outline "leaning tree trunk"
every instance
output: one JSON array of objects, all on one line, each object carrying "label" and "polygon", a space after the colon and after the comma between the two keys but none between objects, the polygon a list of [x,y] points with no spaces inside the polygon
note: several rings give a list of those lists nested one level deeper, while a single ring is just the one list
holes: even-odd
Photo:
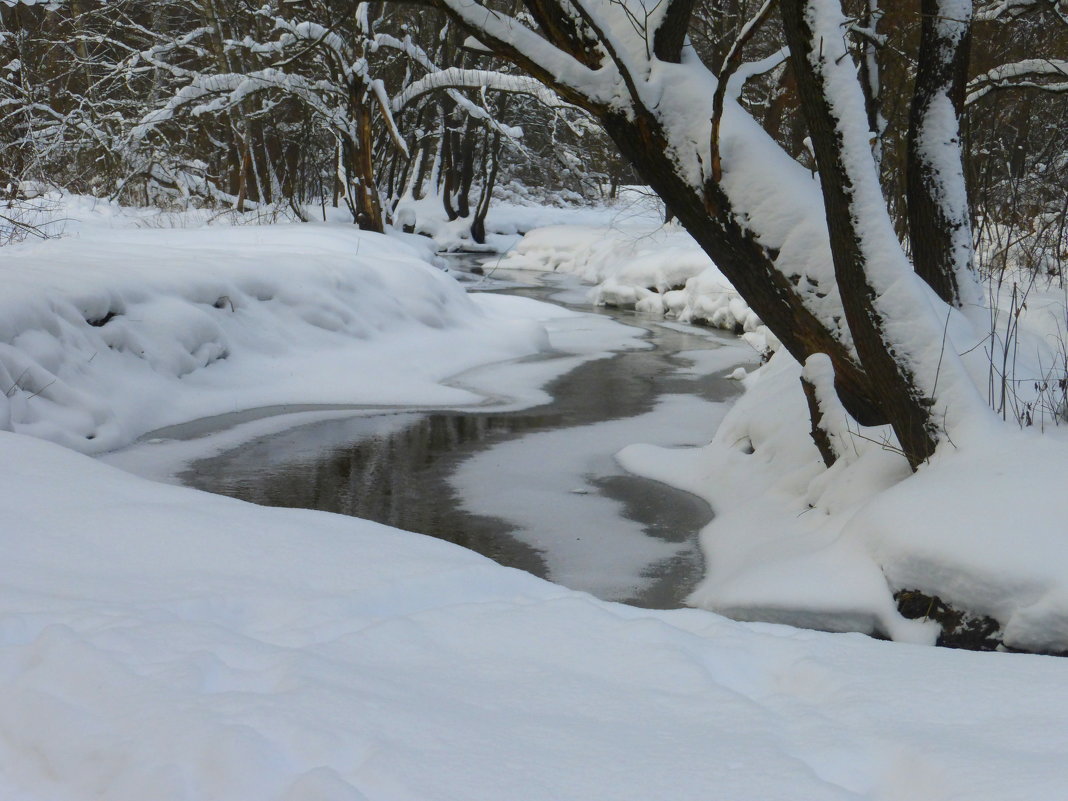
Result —
[{"label": "leaning tree trunk", "polygon": [[[628,85],[631,107],[595,100],[558,78],[551,65],[527,54],[505,28],[498,27],[495,16],[483,16],[477,3],[460,3],[453,0],[431,0],[482,42],[558,93],[563,99],[585,109],[597,119],[623,155],[664,202],[771,331],[794,357],[803,363],[813,353],[826,353],[834,366],[836,388],[849,413],[863,425],[887,423],[880,393],[867,377],[841,330],[833,330],[830,322],[817,316],[812,303],[832,289],[807,287],[801,276],[791,275],[776,264],[778,253],[762,245],[736,212],[725,190],[715,181],[695,184],[669,144],[669,137],[655,108],[644,106],[634,77],[621,60],[612,56]],[[554,0],[526,0],[524,5],[551,46],[593,70],[605,60],[590,11]],[[653,41],[653,59],[676,64],[681,62],[693,0],[668,0]]]},{"label": "leaning tree trunk", "polygon": [[724,191],[717,184],[709,183],[699,193],[680,175],[665,146],[665,138],[656,121],[645,117],[633,122],[622,115],[608,112],[599,118],[607,133],[641,176],[659,196],[723,274],[791,354],[802,364],[813,353],[826,353],[834,364],[836,388],[850,414],[862,424],[876,425],[887,421],[879,395],[852,354],[843,343],[806,305],[795,286],[775,264],[775,254],[762,246],[751,233],[741,226]]},{"label": "leaning tree trunk", "polygon": [[[839,0],[779,0],[791,58],[820,173],[819,188],[805,181],[801,168],[732,101],[729,144],[719,171],[699,132],[713,130],[715,81],[684,44],[692,0],[663,0],[634,37],[624,32],[635,26],[629,4],[526,0],[523,4],[540,31],[535,33],[524,21],[471,0],[430,0],[474,34],[481,42],[599,120],[609,136],[791,354],[803,363],[816,352],[828,355],[834,369],[836,389],[848,411],[861,423],[890,422],[909,463],[915,469],[953,429],[987,412],[948,335],[948,325],[900,246],[883,196],[869,137],[868,115],[847,35],[850,25]],[[771,168],[783,172],[780,191],[770,173]],[[829,247],[827,272],[820,263],[824,244]]]}]

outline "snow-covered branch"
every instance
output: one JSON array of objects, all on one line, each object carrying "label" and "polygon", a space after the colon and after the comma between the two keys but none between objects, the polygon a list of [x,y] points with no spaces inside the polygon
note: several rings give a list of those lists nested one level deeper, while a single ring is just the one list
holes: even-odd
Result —
[{"label": "snow-covered branch", "polygon": [[557,94],[548,89],[540,82],[528,76],[507,74],[496,71],[468,69],[453,67],[431,73],[409,84],[393,98],[392,107],[394,112],[399,112],[416,99],[430,92],[445,89],[484,89],[490,91],[529,95],[544,105],[551,108],[570,108],[570,104],[563,103]]},{"label": "snow-covered branch", "polygon": [[975,20],[979,22],[1008,21],[1027,13],[1044,8],[1049,9],[1062,23],[1068,23],[1068,8],[1063,8],[1063,0],[993,0],[993,2],[980,3],[975,10]]},{"label": "snow-covered branch", "polygon": [[478,38],[496,53],[508,58],[547,85],[551,86],[568,101],[585,108],[592,105],[607,106],[619,98],[619,76],[617,70],[603,64],[599,69],[591,68],[529,28],[516,18],[469,0],[435,0],[438,6],[452,15],[466,27],[478,32]]},{"label": "snow-covered branch", "polygon": [[968,84],[967,104],[973,104],[994,90],[1014,88],[1032,88],[1055,93],[1068,92],[1068,60],[1041,58],[1034,58],[998,66],[972,79]]}]

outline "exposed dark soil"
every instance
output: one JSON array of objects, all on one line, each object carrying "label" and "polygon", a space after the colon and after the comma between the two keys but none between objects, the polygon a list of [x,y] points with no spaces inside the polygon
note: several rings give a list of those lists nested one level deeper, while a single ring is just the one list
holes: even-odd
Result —
[{"label": "exposed dark soil", "polygon": [[937,642],[937,646],[979,651],[1001,651],[1039,653],[1056,656],[1068,656],[1068,652],[1030,652],[1005,645],[1002,638],[1002,625],[992,617],[975,615],[947,604],[940,597],[928,595],[918,590],[899,590],[894,596],[901,614],[910,619],[927,619],[937,621],[943,628]]}]

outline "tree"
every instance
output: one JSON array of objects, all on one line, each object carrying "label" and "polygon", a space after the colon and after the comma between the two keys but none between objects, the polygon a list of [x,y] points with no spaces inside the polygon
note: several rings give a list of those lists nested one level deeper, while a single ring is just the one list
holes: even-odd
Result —
[{"label": "tree", "polygon": [[[722,112],[714,110],[718,78],[696,55],[686,40],[695,0],[600,0],[525,0],[522,18],[470,0],[428,0],[465,26],[479,41],[597,118],[613,141],[799,362],[824,353],[833,365],[835,386],[845,407],[862,424],[889,422],[907,459],[915,469],[955,428],[985,410],[949,339],[948,320],[970,278],[969,251],[959,246],[967,232],[955,227],[966,213],[957,125],[971,21],[969,0],[930,0],[923,8],[935,23],[917,52],[920,68],[912,138],[917,175],[935,175],[935,180],[912,183],[918,207],[926,202],[941,215],[940,223],[913,240],[923,252],[924,277],[943,292],[944,306],[918,278],[898,239],[881,190],[865,93],[849,39],[857,20],[846,16],[838,0],[779,0],[780,19],[818,171],[817,181],[755,122],[737,102],[740,81],[729,80],[720,93]],[[929,109],[944,112],[935,131]]]},{"label": "tree", "polygon": [[485,238],[485,220],[497,181],[532,175],[552,193],[554,181],[586,192],[599,191],[590,140],[605,154],[604,139],[582,111],[564,103],[542,85],[465,40],[467,36],[445,14],[427,9],[414,16],[404,7],[325,0],[251,4],[233,0],[80,0],[64,3],[0,2],[0,186],[33,180],[79,192],[144,205],[193,205],[274,212],[283,204],[302,218],[310,202],[346,206],[357,224],[380,231],[404,199],[434,195],[450,219],[465,219],[476,242]]},{"label": "tree", "polygon": [[[393,121],[390,103],[382,81],[374,75],[368,55],[374,41],[374,19],[365,3],[353,13],[342,13],[319,0],[299,9],[283,4],[252,9],[233,7],[225,22],[232,35],[226,35],[217,0],[203,0],[205,25],[139,56],[158,68],[169,71],[180,80],[180,88],[161,106],[146,114],[132,133],[140,141],[181,114],[227,118],[236,134],[231,153],[235,153],[237,208],[249,197],[270,202],[279,197],[292,197],[294,175],[298,172],[299,142],[292,136],[308,120],[335,143],[336,181],[356,223],[366,230],[383,231],[383,217],[374,168],[374,122],[376,115],[401,151],[406,147]],[[214,64],[197,64],[198,56],[206,51],[215,53]]]},{"label": "tree", "polygon": [[1012,263],[1031,268],[1040,280],[1064,280],[1068,251],[1064,237],[1068,223],[1068,105],[1064,101],[1068,86],[1068,8],[1063,1],[1035,0],[1031,2],[986,2],[977,10],[976,37],[986,45],[975,50],[966,100],[967,165],[978,241],[988,256],[983,267],[989,272],[999,272]]}]

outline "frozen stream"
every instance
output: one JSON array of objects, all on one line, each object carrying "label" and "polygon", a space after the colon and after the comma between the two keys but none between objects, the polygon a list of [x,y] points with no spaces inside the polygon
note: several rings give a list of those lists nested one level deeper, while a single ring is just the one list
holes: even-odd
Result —
[{"label": "frozen stream", "polygon": [[[216,444],[205,458],[190,459],[176,475],[183,484],[265,505],[310,508],[362,517],[455,542],[499,561],[606,599],[659,608],[679,607],[703,572],[696,534],[712,518],[709,506],[695,496],[624,472],[612,455],[633,441],[684,446],[707,442],[739,386],[727,377],[737,364],[752,359],[752,352],[732,337],[714,331],[646,318],[624,311],[592,312],[573,281],[555,275],[480,279],[465,272],[475,261],[466,258],[453,265],[474,291],[495,291],[555,302],[588,313],[577,319],[609,343],[601,351],[578,355],[565,349],[521,363],[486,368],[457,382],[478,387],[494,400],[469,409],[338,409],[316,416],[313,408],[264,410],[180,426],[153,436],[191,441],[282,412],[298,412],[302,423],[273,429],[226,447]],[[544,387],[551,401],[515,411],[507,372],[524,369],[556,374]],[[582,337],[571,322],[570,338]]]}]

